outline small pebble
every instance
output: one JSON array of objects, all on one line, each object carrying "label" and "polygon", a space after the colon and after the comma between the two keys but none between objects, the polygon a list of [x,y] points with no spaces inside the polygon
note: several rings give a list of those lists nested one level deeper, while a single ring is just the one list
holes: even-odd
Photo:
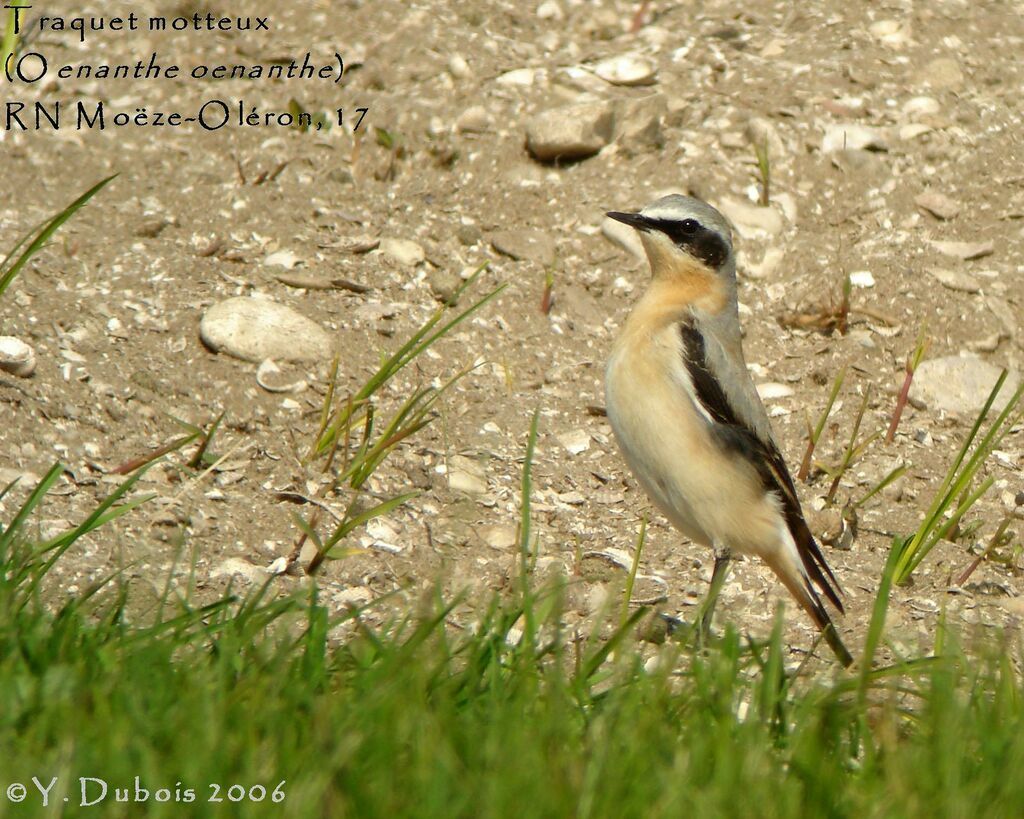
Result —
[{"label": "small pebble", "polygon": [[756,387],[759,397],[763,400],[773,400],[792,396],[795,394],[793,389],[787,385],[776,382],[767,382],[756,385]]},{"label": "small pebble", "polygon": [[432,295],[439,301],[449,306],[453,306],[456,302],[456,294],[463,282],[459,274],[446,268],[435,268],[428,273],[427,279]]},{"label": "small pebble", "polygon": [[482,232],[478,226],[474,224],[460,224],[456,229],[456,237],[461,244],[465,246],[471,246],[477,244],[483,237]]},{"label": "small pebble", "polygon": [[961,292],[972,293],[978,293],[981,289],[981,283],[971,275],[961,271],[950,270],[942,268],[931,267],[927,269],[927,273],[948,289]]},{"label": "small pebble", "polygon": [[497,524],[493,524],[482,527],[479,531],[481,539],[491,548],[498,551],[508,551],[514,548],[517,543],[517,532],[516,527],[509,525]]},{"label": "small pebble", "polygon": [[160,234],[165,228],[171,224],[171,220],[163,216],[153,216],[144,219],[137,225],[134,232],[136,236],[143,238],[154,238]]},{"label": "small pebble", "polygon": [[541,161],[581,159],[595,154],[612,141],[614,130],[614,110],[610,102],[575,104],[547,110],[538,114],[529,121],[526,128],[526,146],[531,155]]},{"label": "small pebble", "polygon": [[964,74],[959,64],[954,58],[942,57],[933,60],[926,64],[918,74],[919,81],[933,88],[955,90],[961,87],[964,81]]},{"label": "small pebble", "polygon": [[657,70],[655,65],[645,58],[628,55],[624,55],[600,62],[595,68],[595,72],[600,78],[613,85],[630,86],[650,85],[656,81]]},{"label": "small pebble", "polygon": [[564,19],[564,14],[559,4],[553,0],[547,0],[537,7],[536,16],[542,20],[551,20],[560,21]]},{"label": "small pebble", "polygon": [[[1002,369],[974,356],[948,356],[924,361],[917,368],[912,382],[910,397],[914,400],[922,401],[930,410],[941,410],[966,414],[975,414],[982,408],[993,388]],[[1019,382],[1017,375],[1010,372],[992,407],[997,411],[1003,408]]]},{"label": "small pebble", "polygon": [[494,232],[490,236],[491,243],[495,250],[515,260],[526,260],[533,261],[544,266],[549,266],[554,263],[556,255],[556,249],[553,241],[547,233],[537,230],[521,229],[519,230],[503,230]]},{"label": "small pebble", "polygon": [[414,267],[425,261],[425,250],[418,244],[410,240],[394,238],[385,238],[380,241],[378,252],[404,267]]},{"label": "small pebble", "polygon": [[915,203],[921,208],[941,220],[951,220],[960,212],[960,205],[950,198],[940,193],[932,191],[927,191],[915,197]]},{"label": "small pebble", "polygon": [[316,323],[291,308],[263,297],[235,297],[212,305],[204,314],[200,323],[200,335],[203,343],[215,352],[222,352],[247,361],[258,363],[268,359],[283,361],[328,361],[334,355],[334,343],[332,337]]},{"label": "small pebble", "polygon": [[447,473],[449,486],[452,491],[460,492],[477,495],[485,494],[488,489],[485,470],[478,462],[468,457],[454,454],[449,460]]},{"label": "small pebble", "polygon": [[273,359],[267,359],[260,364],[257,370],[256,381],[261,388],[271,393],[296,393],[304,391],[309,385],[305,379],[290,380],[287,375]]},{"label": "small pebble", "polygon": [[643,260],[646,256],[642,242],[637,231],[631,227],[609,217],[605,217],[601,223],[600,229],[603,236],[624,249],[638,259]]},{"label": "small pebble", "polygon": [[910,42],[909,25],[896,20],[887,19],[874,22],[868,28],[870,34],[882,44],[894,49],[902,48]]},{"label": "small pebble", "polygon": [[865,289],[874,287],[876,283],[874,276],[870,271],[857,271],[849,274],[850,282],[852,286]]},{"label": "small pebble", "polygon": [[744,238],[762,238],[777,235],[783,230],[783,223],[781,215],[771,207],[764,207],[733,199],[726,198],[720,201],[718,208],[735,226],[739,234]]},{"label": "small pebble", "polygon": [[971,260],[984,257],[994,253],[994,245],[992,241],[973,242],[932,240],[930,244],[943,254],[964,260]]},{"label": "small pebble", "polygon": [[919,116],[928,116],[936,114],[941,110],[939,102],[932,97],[922,96],[918,96],[910,99],[902,106],[902,111],[904,115],[913,119]]},{"label": "small pebble", "polygon": [[34,374],[36,367],[36,358],[33,348],[16,337],[10,336],[0,336],[0,369],[18,377],[27,378]]},{"label": "small pebble", "polygon": [[491,122],[491,118],[484,106],[480,105],[475,105],[465,110],[457,119],[455,124],[456,130],[461,133],[484,133],[489,129]]},{"label": "small pebble", "polygon": [[263,263],[268,266],[280,266],[290,270],[300,263],[301,259],[297,255],[290,251],[286,250],[281,250],[267,255],[264,259]]},{"label": "small pebble", "polygon": [[585,430],[576,430],[568,432],[562,433],[556,436],[558,441],[570,455],[577,455],[588,450],[591,444],[591,435]]},{"label": "small pebble", "polygon": [[471,70],[466,60],[461,55],[455,54],[450,57],[448,64],[448,69],[452,76],[457,79],[463,79],[470,76]]}]

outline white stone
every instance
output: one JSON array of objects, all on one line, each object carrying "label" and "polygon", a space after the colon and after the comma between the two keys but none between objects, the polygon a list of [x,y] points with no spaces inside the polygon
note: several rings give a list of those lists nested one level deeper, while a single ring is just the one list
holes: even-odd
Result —
[{"label": "white stone", "polygon": [[727,198],[722,200],[718,205],[719,210],[731,221],[743,238],[763,238],[779,234],[783,228],[783,223],[781,215],[771,207],[764,207],[737,200]]},{"label": "white stone", "polygon": [[13,375],[25,378],[32,376],[36,368],[36,358],[33,348],[18,338],[11,336],[0,336],[0,369]]},{"label": "white stone", "polygon": [[317,324],[294,310],[264,297],[234,297],[208,307],[200,323],[200,334],[203,341],[211,350],[256,363],[269,359],[284,361],[327,361],[334,355],[334,344],[331,336]]},{"label": "white stone", "polygon": [[517,531],[516,527],[510,525],[494,524],[485,526],[480,529],[480,537],[490,548],[500,551],[508,551],[515,547],[517,543]]},{"label": "white stone", "polygon": [[883,44],[891,48],[898,49],[910,43],[909,25],[896,20],[879,20],[869,26],[869,33]]},{"label": "white stone", "polygon": [[456,130],[462,133],[482,133],[489,129],[490,123],[490,117],[483,105],[476,105],[467,109],[460,115],[456,121]]},{"label": "white stone", "polygon": [[919,123],[913,123],[900,126],[898,133],[899,139],[903,141],[909,141],[934,130],[931,126]]},{"label": "white stone", "polygon": [[399,553],[403,550],[403,546],[399,544],[400,534],[385,518],[377,517],[367,522],[366,531],[371,547],[392,553]]},{"label": "white stone", "polygon": [[646,256],[641,240],[637,231],[633,228],[609,217],[605,217],[602,221],[600,227],[601,233],[610,241],[620,246],[639,260],[643,260]]},{"label": "white stone", "polygon": [[454,455],[449,459],[447,473],[450,490],[472,494],[485,494],[488,489],[485,471],[481,465],[474,460],[465,456]]},{"label": "white stone", "polygon": [[851,286],[862,288],[870,288],[875,286],[876,282],[873,274],[869,271],[856,271],[849,274]]},{"label": "white stone", "polygon": [[[930,409],[969,414],[977,413],[983,406],[1001,373],[1001,369],[975,356],[950,356],[923,361],[916,370],[911,387],[911,397],[923,402]],[[993,410],[1000,411],[1019,384],[1019,377],[1011,371],[993,405]]]},{"label": "white stone", "polygon": [[268,573],[265,569],[241,558],[229,558],[211,571],[211,576],[215,578],[225,576],[239,576],[251,583],[258,583],[266,579]]},{"label": "white stone", "polygon": [[554,20],[559,21],[564,19],[564,14],[559,4],[553,0],[547,0],[537,7],[536,13],[538,18],[544,20]]},{"label": "white stone", "polygon": [[282,370],[273,359],[266,359],[258,366],[256,377],[257,384],[266,391],[274,393],[296,393],[304,391],[308,386],[307,380],[303,379],[289,381],[282,376]]},{"label": "white stone", "polygon": [[[745,252],[739,255],[738,265],[745,274],[751,278],[758,279],[768,278],[779,267],[785,256],[784,248],[773,246],[766,249],[760,262],[753,262]],[[774,300],[778,297],[769,295]]]},{"label": "white stone", "polygon": [[268,266],[280,266],[288,269],[292,269],[298,265],[301,261],[299,257],[291,251],[285,250],[280,250],[266,256],[263,263]]},{"label": "white stone", "polygon": [[931,245],[943,254],[964,260],[970,260],[980,258],[994,253],[994,245],[992,241],[974,242],[931,240]]},{"label": "white stone", "polygon": [[526,132],[527,149],[537,160],[552,161],[558,159],[580,159],[591,156],[599,151],[610,142],[613,136],[615,119],[613,105],[609,102],[575,104],[549,109],[538,114],[527,123]]},{"label": "white stone", "polygon": [[930,267],[926,271],[942,285],[952,290],[969,293],[978,293],[981,289],[981,283],[971,275],[961,271],[955,271],[942,268]]},{"label": "white stone", "polygon": [[563,433],[556,436],[560,444],[572,455],[577,455],[588,450],[591,443],[591,435],[585,430],[575,430]]},{"label": "white stone", "polygon": [[912,120],[920,116],[928,116],[936,114],[941,110],[939,102],[935,98],[924,96],[917,96],[908,100],[902,107],[903,114]]},{"label": "white stone", "polygon": [[960,212],[960,205],[949,197],[936,191],[926,191],[915,197],[915,204],[940,220],[948,220],[953,218]]},{"label": "white stone", "polygon": [[469,65],[465,59],[461,55],[455,54],[450,57],[448,64],[448,69],[452,76],[458,79],[463,79],[469,76],[471,72]]},{"label": "white stone", "polygon": [[595,72],[600,78],[613,85],[628,86],[650,85],[656,81],[657,68],[652,62],[644,58],[632,55],[623,55],[599,62],[595,68]]},{"label": "white stone", "polygon": [[386,238],[381,240],[378,251],[392,260],[405,267],[414,267],[425,260],[425,251],[420,245],[411,240],[395,238]]},{"label": "white stone", "polygon": [[517,87],[527,87],[532,86],[535,82],[537,74],[537,70],[532,68],[521,68],[512,70],[504,73],[496,78],[496,82],[502,85]]},{"label": "white stone", "polygon": [[787,385],[776,382],[767,382],[756,385],[756,387],[759,397],[763,400],[773,400],[793,396],[795,393],[793,389]]}]

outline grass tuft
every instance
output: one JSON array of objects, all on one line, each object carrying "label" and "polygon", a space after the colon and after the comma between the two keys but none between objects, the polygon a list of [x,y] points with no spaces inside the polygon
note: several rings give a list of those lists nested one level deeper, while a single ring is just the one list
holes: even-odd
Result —
[{"label": "grass tuft", "polygon": [[114,174],[98,182],[61,211],[43,223],[33,231],[30,231],[19,240],[0,264],[0,297],[4,293],[26,264],[49,240],[53,234],[97,193],[118,175]]},{"label": "grass tuft", "polygon": [[[1017,815],[1024,800],[1024,779],[1011,774],[1024,755],[1024,693],[1019,636],[982,634],[973,642],[943,624],[928,654],[903,656],[881,666],[890,596],[912,539],[895,541],[881,579],[857,673],[819,673],[785,645],[781,608],[766,639],[745,638],[732,626],[708,646],[642,641],[639,626],[649,612],[630,603],[647,530],[643,523],[622,598],[615,596],[606,622],[593,623],[581,641],[568,579],[538,584],[539,536],[531,521],[532,473],[540,418],[533,413],[520,484],[519,550],[506,588],[475,606],[468,593],[449,598],[435,591],[414,614],[388,614],[387,599],[333,613],[322,600],[316,576],[286,593],[277,580],[197,599],[193,571],[182,584],[173,566],[154,603],[140,603],[124,571],[103,569],[72,596],[55,573],[67,554],[146,501],[136,487],[154,454],[122,467],[130,476],[78,523],[52,538],[35,535],[64,466],[56,463],[18,505],[15,484],[0,488],[0,746],[7,815],[199,816],[638,817],[761,815],[777,817],[873,815],[914,816]],[[311,455],[355,495],[394,446],[422,428],[439,391],[416,390],[377,431],[379,390],[422,351],[492,297],[453,318],[440,311],[355,394],[338,399],[335,366]],[[932,535],[949,527],[988,486],[976,474],[1020,414],[1020,389],[982,436],[1001,378],[937,494],[910,571],[924,558]],[[402,494],[365,509],[354,501],[328,535],[300,518],[299,526],[321,554],[335,554],[353,528],[405,501]],[[219,418],[173,442],[166,450],[198,442],[189,467],[208,465]],[[842,382],[840,376],[810,445],[809,462]],[[857,502],[861,504],[902,473],[900,466]],[[985,554],[997,548],[1007,527],[1001,525]]]},{"label": "grass tuft", "polygon": [[[365,504],[367,483],[391,453],[405,441],[431,423],[435,417],[435,407],[448,390],[478,365],[468,365],[439,387],[429,386],[413,390],[378,432],[377,411],[383,389],[393,377],[496,297],[505,287],[500,286],[461,311],[455,311],[452,307],[486,268],[485,263],[460,286],[448,304],[442,306],[394,353],[384,358],[376,371],[358,391],[340,400],[337,395],[338,359],[333,360],[320,417],[320,426],[306,460],[323,459],[322,471],[333,479],[324,487],[335,492],[348,491],[352,496],[333,529],[322,538],[317,531],[322,515],[320,506],[308,520],[299,515],[293,517],[300,533],[287,562],[290,568],[297,567],[302,548],[310,540],[317,550],[304,571],[311,574],[321,566],[324,560],[348,557],[360,551],[343,542],[354,530],[373,519],[390,513],[415,496],[414,491],[380,499],[368,508]],[[341,464],[336,466],[340,452]]]},{"label": "grass tuft", "polygon": [[939,541],[953,532],[961,519],[995,482],[991,475],[974,488],[974,481],[989,455],[996,448],[1010,429],[1024,417],[1021,398],[1024,393],[1024,383],[1016,390],[968,457],[970,451],[1007,377],[1005,369],[1000,375],[954,461],[950,466],[921,524],[912,535],[897,539],[893,547],[899,556],[894,573],[894,581],[899,584],[907,583],[912,573]]},{"label": "grass tuft", "polygon": [[768,137],[766,133],[761,141],[756,141],[754,145],[755,155],[759,176],[760,185],[759,204],[764,207],[769,207],[770,202],[771,165],[770,161]]},{"label": "grass tuft", "polygon": [[[1024,687],[1014,668],[1020,648],[978,642],[969,658],[955,634],[943,631],[937,654],[875,667],[898,552],[894,548],[878,595],[858,675],[811,676],[803,664],[793,670],[778,613],[766,642],[743,640],[734,628],[701,652],[670,641],[655,648],[636,639],[641,608],[580,648],[565,620],[565,584],[537,588],[531,566],[537,550],[526,501],[521,507],[521,557],[513,584],[474,614],[436,593],[417,614],[394,619],[357,606],[333,615],[321,601],[315,578],[295,594],[281,594],[270,581],[241,596],[232,591],[202,604],[168,584],[156,609],[130,618],[132,591],[119,574],[54,607],[46,605],[47,576],[56,564],[26,535],[59,471],[54,467],[0,536],[0,751],[5,757],[5,783],[25,782],[29,796],[15,808],[19,816],[45,816],[59,803],[72,816],[97,806],[104,816],[263,816],[296,815],[457,817],[494,816],[662,817],[735,815],[738,793],[753,816],[872,815],[883,805],[886,815],[973,815],[979,803],[992,815],[1012,815],[1024,799],[1024,779],[1006,774],[1007,760],[1024,758]],[[98,509],[71,532],[75,543],[107,513]],[[524,500],[531,492],[532,452],[527,452],[521,485]],[[53,784],[46,806],[31,777]],[[131,480],[118,490],[107,511],[129,496]],[[536,445],[536,415],[527,446]]]},{"label": "grass tuft", "polygon": [[840,482],[845,474],[856,461],[864,453],[874,440],[880,436],[880,432],[871,433],[861,440],[857,438],[870,397],[870,386],[865,391],[851,430],[850,438],[839,463],[833,468],[826,470],[832,479],[825,498],[826,502],[831,504],[839,487]]},{"label": "grass tuft", "polygon": [[797,475],[797,480],[806,481],[810,473],[813,462],[813,454],[823,432],[845,378],[846,372],[845,365],[839,372],[834,380],[826,405],[815,427],[811,428],[809,420],[807,421],[808,431],[808,443],[800,466]]},{"label": "grass tuft", "polygon": [[889,428],[885,439],[887,443],[891,443],[894,439],[897,430],[904,410],[909,398],[909,394],[915,372],[926,354],[930,339],[926,335],[926,328],[923,324],[918,335],[917,341],[914,349],[908,357],[906,364],[904,381],[898,396]]}]

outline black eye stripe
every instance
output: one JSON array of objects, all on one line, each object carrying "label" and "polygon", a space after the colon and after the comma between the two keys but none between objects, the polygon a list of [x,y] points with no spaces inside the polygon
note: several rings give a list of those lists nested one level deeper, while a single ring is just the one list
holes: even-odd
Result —
[{"label": "black eye stripe", "polygon": [[658,219],[650,219],[649,226],[667,235],[675,244],[714,269],[720,268],[727,261],[729,250],[724,239],[715,231],[705,227],[693,219],[678,220]]}]

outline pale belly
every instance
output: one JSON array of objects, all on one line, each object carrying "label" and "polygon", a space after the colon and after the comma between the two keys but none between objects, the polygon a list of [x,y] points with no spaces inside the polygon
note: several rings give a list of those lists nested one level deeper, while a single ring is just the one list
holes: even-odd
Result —
[{"label": "pale belly", "polygon": [[606,373],[606,403],[609,420],[627,464],[656,507],[686,536],[697,542],[749,554],[759,553],[762,526],[777,527],[777,512],[759,484],[753,469],[720,450],[710,431],[710,421],[688,395],[679,351],[672,348],[670,338],[666,344],[652,343],[636,350],[618,344],[609,361]]}]

